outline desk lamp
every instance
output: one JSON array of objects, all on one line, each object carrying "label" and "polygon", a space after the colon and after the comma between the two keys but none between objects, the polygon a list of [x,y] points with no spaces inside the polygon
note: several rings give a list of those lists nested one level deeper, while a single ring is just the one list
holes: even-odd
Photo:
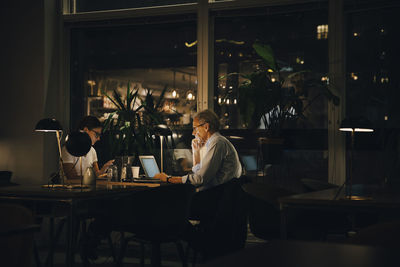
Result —
[{"label": "desk lamp", "polygon": [[155,129],[155,134],[160,137],[161,155],[161,172],[163,172],[163,142],[164,136],[172,135],[172,131],[167,126],[163,124],[158,124],[160,125],[155,126],[154,131]]},{"label": "desk lamp", "polygon": [[84,132],[76,131],[78,132],[73,132],[68,135],[66,139],[66,148],[68,152],[72,155],[76,157],[79,157],[81,173],[81,187],[83,187],[83,176],[82,163],[82,159],[81,157],[85,155],[90,151],[91,147],[91,140],[88,134]]},{"label": "desk lamp", "polygon": [[65,181],[65,176],[63,168],[63,164],[62,157],[61,148],[62,128],[60,122],[53,118],[46,118],[41,120],[37,123],[35,127],[35,131],[40,132],[55,132],[56,134],[57,141],[59,153],[59,170],[60,178],[63,185]]},{"label": "desk lamp", "polygon": [[339,130],[342,131],[347,132],[351,132],[351,152],[349,165],[350,165],[349,175],[347,176],[346,183],[349,189],[349,194],[345,197],[351,200],[352,199],[359,199],[358,197],[352,196],[352,187],[353,165],[353,159],[354,145],[355,133],[358,132],[372,132],[374,131],[371,124],[366,118],[362,117],[354,117],[352,118],[345,118],[341,123]]}]

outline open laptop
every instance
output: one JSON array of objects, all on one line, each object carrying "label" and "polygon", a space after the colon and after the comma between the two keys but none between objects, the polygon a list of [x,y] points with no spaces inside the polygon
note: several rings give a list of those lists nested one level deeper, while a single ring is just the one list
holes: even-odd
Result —
[{"label": "open laptop", "polygon": [[134,178],[133,181],[138,182],[158,182],[161,180],[159,179],[153,178],[155,174],[160,173],[160,171],[157,163],[154,156],[152,155],[142,155],[140,156],[139,157],[140,161],[145,173],[145,177],[138,178]]},{"label": "open laptop", "polygon": [[257,158],[256,155],[246,154],[248,155],[240,155],[240,159],[245,170],[247,175],[253,176],[251,175],[256,175],[258,170],[257,162]]}]

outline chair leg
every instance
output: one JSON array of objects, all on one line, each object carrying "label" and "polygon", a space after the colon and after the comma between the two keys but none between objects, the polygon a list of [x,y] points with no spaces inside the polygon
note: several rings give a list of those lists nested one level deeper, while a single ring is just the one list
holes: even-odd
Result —
[{"label": "chair leg", "polygon": [[176,241],[175,243],[178,251],[179,256],[182,262],[182,266],[185,267],[187,267],[187,258],[184,251],[182,243],[180,241]]},{"label": "chair leg", "polygon": [[140,255],[140,263],[142,267],[144,267],[145,263],[145,246],[144,242],[140,242],[140,250],[141,248]]},{"label": "chair leg", "polygon": [[114,263],[117,263],[118,261],[118,260],[115,250],[111,237],[111,235],[108,235],[108,239],[107,237],[108,242],[111,252]]},{"label": "chair leg", "polygon": [[197,261],[198,252],[195,250],[193,250],[192,265],[192,267],[194,267]]},{"label": "chair leg", "polygon": [[151,250],[151,266],[153,267],[157,267],[161,266],[161,262],[160,247],[160,243],[158,242],[152,242],[151,245],[152,249]]},{"label": "chair leg", "polygon": [[35,263],[36,267],[41,267],[41,264],[39,254],[38,248],[36,242],[34,238],[33,240],[33,248]]},{"label": "chair leg", "polygon": [[121,238],[120,253],[119,253],[116,265],[118,267],[122,266],[123,260],[123,259],[125,256],[126,251],[127,247],[129,241],[128,240],[124,238],[124,234],[121,231]]}]

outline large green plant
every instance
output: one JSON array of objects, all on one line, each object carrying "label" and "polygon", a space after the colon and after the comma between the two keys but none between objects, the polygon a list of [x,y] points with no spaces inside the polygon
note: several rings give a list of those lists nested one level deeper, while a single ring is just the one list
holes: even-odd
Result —
[{"label": "large green plant", "polygon": [[[265,126],[268,135],[274,137],[280,136],[282,128],[286,125],[300,118],[304,118],[304,112],[315,99],[308,101],[309,105],[304,105],[304,100],[307,96],[307,88],[316,87],[321,91],[315,98],[325,95],[329,99],[333,100],[335,104],[339,104],[339,99],[328,90],[327,85],[319,80],[313,78],[311,71],[306,71],[296,72],[283,79],[279,70],[272,48],[268,45],[256,43],[252,46],[256,52],[263,60],[263,65],[260,69],[249,74],[239,74],[245,80],[239,86],[238,90],[239,96],[239,107],[241,118],[247,128],[258,128],[261,120]],[[284,86],[289,79],[296,89]],[[274,75],[273,73],[277,74],[278,78]]]},{"label": "large green plant", "polygon": [[[120,156],[131,155],[135,156],[146,153],[152,153],[155,148],[154,131],[154,126],[163,122],[163,117],[161,112],[159,111],[162,104],[167,87],[164,88],[157,102],[154,99],[153,94],[149,89],[144,99],[140,97],[138,88],[131,89],[128,82],[125,100],[115,89],[110,97],[106,92],[102,93],[116,106],[116,111],[112,112],[104,122],[103,131],[107,133],[109,146],[110,146],[112,156]],[[134,104],[139,103],[136,108]]]}]

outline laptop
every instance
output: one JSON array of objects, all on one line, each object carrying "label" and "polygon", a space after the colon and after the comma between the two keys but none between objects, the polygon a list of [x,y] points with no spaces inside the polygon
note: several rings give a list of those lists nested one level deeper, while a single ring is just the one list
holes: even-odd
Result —
[{"label": "laptop", "polygon": [[153,178],[155,174],[160,173],[160,171],[157,163],[154,156],[152,155],[142,155],[140,156],[139,157],[140,161],[145,173],[145,176],[140,178],[134,178],[133,181],[136,182],[160,182],[160,179],[154,178]]},{"label": "laptop", "polygon": [[256,155],[240,155],[240,157],[243,167],[248,175],[253,175],[257,174],[258,168],[257,163],[257,159]]}]

